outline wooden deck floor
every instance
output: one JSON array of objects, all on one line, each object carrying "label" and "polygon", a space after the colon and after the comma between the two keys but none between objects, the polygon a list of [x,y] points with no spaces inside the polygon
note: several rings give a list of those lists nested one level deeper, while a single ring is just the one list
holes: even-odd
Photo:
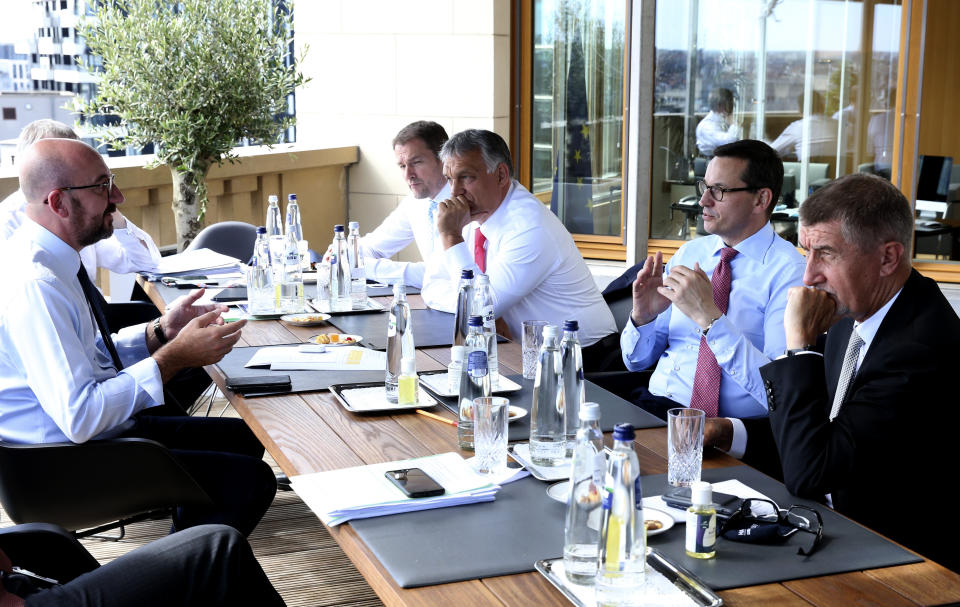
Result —
[{"label": "wooden deck floor", "polygon": [[[278,492],[275,501],[249,539],[254,552],[270,580],[289,606],[319,607],[326,606],[375,607],[383,605],[375,594],[316,517],[294,492]],[[170,518],[163,520],[147,521],[128,526],[125,538],[117,542],[85,538],[82,542],[100,563],[105,563],[151,541],[167,535],[170,525]],[[219,399],[214,403],[212,415],[218,414],[227,401]],[[13,523],[0,511],[0,526],[7,526]],[[223,416],[237,416],[229,406]],[[264,459],[280,471],[268,455]]]}]

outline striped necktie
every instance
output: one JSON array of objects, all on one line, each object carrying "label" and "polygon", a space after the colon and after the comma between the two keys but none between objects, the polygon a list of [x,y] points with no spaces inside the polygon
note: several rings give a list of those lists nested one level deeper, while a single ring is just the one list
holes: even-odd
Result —
[{"label": "striped necktie", "polygon": [[[690,407],[704,410],[707,417],[717,417],[719,410],[719,395],[722,373],[714,354],[708,345],[705,336],[701,335],[697,364],[694,380]],[[714,303],[724,314],[727,312],[732,278],[730,262],[738,254],[737,250],[730,247],[724,247],[721,251],[721,260],[712,277]]]}]

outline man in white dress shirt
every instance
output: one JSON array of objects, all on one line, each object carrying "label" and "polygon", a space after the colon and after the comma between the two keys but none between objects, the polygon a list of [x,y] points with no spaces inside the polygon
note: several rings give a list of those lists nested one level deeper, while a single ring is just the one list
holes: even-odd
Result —
[{"label": "man in white dress shirt", "polygon": [[[467,130],[454,135],[440,151],[452,197],[439,204],[438,225],[442,247],[440,254],[448,277],[458,277],[464,268],[489,275],[495,313],[514,339],[521,337],[521,321],[541,319],[560,326],[565,319],[579,320],[579,337],[584,349],[584,367],[588,370],[599,369],[610,350],[617,351],[616,323],[569,232],[551,211],[512,177],[512,163],[508,147],[500,136],[490,131]],[[428,306],[450,312],[455,309],[458,289],[453,279],[433,280],[428,276],[422,294]]]},{"label": "man in white dress shirt", "polygon": [[0,279],[7,289],[0,293],[0,441],[24,444],[75,442],[118,437],[148,438],[165,444],[211,498],[215,507],[182,507],[174,514],[174,529],[212,522],[228,524],[249,535],[272,501],[277,485],[271,469],[262,461],[263,447],[242,420],[212,418],[154,416],[150,410],[164,403],[163,385],[183,369],[217,363],[238,340],[245,320],[226,325],[220,315],[227,307],[220,305],[194,305],[203,292],[199,290],[174,302],[165,314],[150,324],[129,327],[111,336],[95,288],[80,263],[79,250],[111,235],[115,211],[125,200],[103,160],[93,148],[78,140],[42,139],[27,149],[19,165],[20,184],[28,201],[24,223],[9,240],[0,243]]},{"label": "man in white dress shirt", "polygon": [[[420,288],[423,284],[425,269],[438,247],[439,236],[436,224],[436,211],[438,202],[447,198],[449,192],[439,156],[440,150],[448,137],[443,127],[435,122],[418,121],[405,126],[392,141],[397,163],[411,192],[376,229],[362,237],[361,242],[363,249],[366,277],[393,284],[401,280],[407,285]],[[419,262],[396,261],[388,259],[415,240],[423,261]]]},{"label": "man in white dress shirt", "polygon": [[[116,211],[113,219],[114,229],[113,235],[81,250],[80,254],[82,263],[92,281],[96,282],[97,267],[101,267],[120,274],[155,268],[161,257],[159,250],[149,235],[124,217],[120,212]],[[54,120],[42,119],[30,123],[21,131],[17,148],[17,157],[21,156],[26,149],[39,139],[50,138],[78,139],[76,133],[67,125]],[[21,189],[19,189],[0,202],[0,237],[8,240],[24,220],[24,209],[27,202]]]},{"label": "man in white dress shirt", "polygon": [[[811,113],[803,118],[790,123],[778,137],[769,145],[783,158],[795,158],[799,160],[807,158],[831,156],[836,154],[837,145],[838,123],[824,114],[825,104],[822,94],[813,90],[811,101]],[[800,94],[798,100],[799,111],[803,114],[804,102],[804,95]],[[809,128],[808,140],[804,142],[803,133],[805,126]]]}]

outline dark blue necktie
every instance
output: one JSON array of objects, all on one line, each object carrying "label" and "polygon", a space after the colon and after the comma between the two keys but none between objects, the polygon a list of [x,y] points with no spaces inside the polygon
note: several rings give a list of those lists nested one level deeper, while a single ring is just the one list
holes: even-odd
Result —
[{"label": "dark blue necktie", "polygon": [[123,366],[121,362],[104,315],[103,306],[106,302],[103,298],[99,291],[91,282],[83,265],[81,264],[77,277],[97,324],[100,334],[118,372],[122,370]]}]

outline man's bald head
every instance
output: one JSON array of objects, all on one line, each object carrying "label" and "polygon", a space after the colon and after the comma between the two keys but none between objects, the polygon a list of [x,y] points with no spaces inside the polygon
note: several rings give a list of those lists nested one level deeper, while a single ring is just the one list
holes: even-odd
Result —
[{"label": "man's bald head", "polygon": [[27,149],[19,166],[20,185],[27,202],[25,210],[28,217],[44,227],[78,250],[113,234],[113,214],[124,200],[121,192],[113,185],[110,172],[102,158],[95,149],[82,142],[68,139],[41,139]]},{"label": "man's bald head", "polygon": [[21,188],[28,203],[32,205],[42,204],[52,190],[72,185],[80,169],[81,162],[88,162],[95,156],[102,164],[102,160],[96,150],[87,144],[77,140],[67,139],[42,139],[37,141],[24,152],[19,165],[19,179]]}]

